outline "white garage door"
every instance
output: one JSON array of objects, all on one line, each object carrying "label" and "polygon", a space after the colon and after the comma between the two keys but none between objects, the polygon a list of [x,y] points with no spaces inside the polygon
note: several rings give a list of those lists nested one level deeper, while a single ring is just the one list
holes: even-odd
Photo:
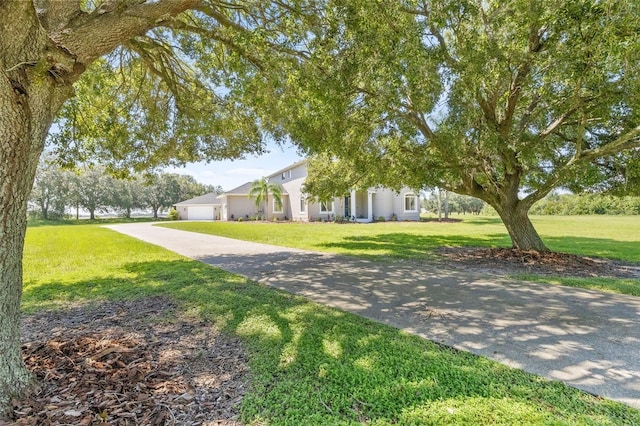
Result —
[{"label": "white garage door", "polygon": [[188,206],[188,220],[214,220],[214,210],[213,206]]}]

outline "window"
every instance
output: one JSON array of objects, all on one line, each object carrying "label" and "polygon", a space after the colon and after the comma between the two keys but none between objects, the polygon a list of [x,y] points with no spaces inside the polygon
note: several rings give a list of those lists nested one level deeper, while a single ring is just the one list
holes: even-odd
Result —
[{"label": "window", "polygon": [[291,177],[291,170],[287,170],[289,171],[282,172],[282,173],[281,177],[283,181],[284,180]]},{"label": "window", "polygon": [[283,206],[281,200],[280,202],[274,198],[273,201],[273,213],[283,213]]},{"label": "window", "polygon": [[320,203],[320,212],[323,213],[333,213],[334,209],[334,206],[332,201],[325,201]]},{"label": "window", "polygon": [[415,194],[411,193],[407,193],[404,197],[404,211],[407,212],[417,212],[417,198]]},{"label": "window", "polygon": [[306,211],[306,201],[304,197],[301,197],[300,200],[300,213],[305,213]]}]

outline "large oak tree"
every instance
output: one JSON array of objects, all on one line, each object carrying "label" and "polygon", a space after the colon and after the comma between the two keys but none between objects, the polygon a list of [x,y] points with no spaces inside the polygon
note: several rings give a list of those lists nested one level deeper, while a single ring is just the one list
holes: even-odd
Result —
[{"label": "large oak tree", "polygon": [[51,123],[60,115],[52,146],[64,163],[94,158],[113,170],[161,166],[165,163],[235,157],[262,149],[260,124],[276,136],[288,134],[310,153],[324,153],[328,162],[339,158],[340,178],[351,177],[351,185],[436,186],[482,199],[499,211],[516,247],[547,250],[526,215],[531,205],[557,186],[599,176],[619,176],[631,149],[639,146],[640,48],[640,6],[635,1],[403,0],[373,2],[365,0],[329,0],[317,11],[312,0],[247,1],[187,0],[0,0],[0,353],[0,407],[30,387],[32,379],[22,363],[19,338],[22,260],[28,196]]},{"label": "large oak tree", "polygon": [[637,159],[640,139],[640,2],[628,0],[505,0],[401,0],[390,2],[371,2],[364,0],[333,0],[323,16],[323,31],[315,36],[313,58],[300,71],[292,70],[284,90],[289,99],[277,108],[279,124],[285,122],[292,135],[310,153],[320,153],[315,181],[308,180],[308,188],[322,197],[348,177],[347,188],[380,184],[398,188],[403,184],[414,188],[439,187],[486,201],[499,213],[517,249],[548,250],[527,217],[532,205],[558,186],[597,188],[604,178],[611,181],[601,187],[632,188],[638,174],[628,159]]},{"label": "large oak tree", "polygon": [[[225,2],[212,0],[0,0],[0,354],[0,417],[10,398],[24,393],[33,383],[22,361],[19,330],[22,281],[22,256],[26,225],[27,202],[46,137],[56,116],[61,113],[52,148],[64,162],[94,158],[114,170],[160,166],[174,160],[179,162],[236,157],[263,149],[262,135],[249,109],[243,108],[234,100],[234,82],[258,72],[267,71],[281,53],[288,55],[296,43],[294,33],[300,11],[307,7],[304,0]],[[71,102],[76,89],[79,96]]]}]

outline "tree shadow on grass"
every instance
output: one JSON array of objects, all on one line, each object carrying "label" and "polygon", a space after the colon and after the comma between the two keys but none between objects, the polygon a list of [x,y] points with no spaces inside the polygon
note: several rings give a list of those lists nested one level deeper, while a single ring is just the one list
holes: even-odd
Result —
[{"label": "tree shadow on grass", "polygon": [[491,234],[481,237],[473,237],[466,235],[428,235],[424,236],[407,233],[390,233],[370,236],[354,236],[344,237],[343,241],[319,244],[319,248],[340,249],[350,253],[374,257],[378,256],[385,257],[414,258],[418,257],[431,256],[436,248],[445,246],[500,247],[507,247],[511,245],[509,238],[503,234]]},{"label": "tree shadow on grass", "polygon": [[[25,303],[32,306],[56,302],[39,296],[45,294],[58,300],[93,301],[103,299],[138,298],[156,295],[168,295],[183,303],[185,308],[215,322],[220,329],[242,337],[250,353],[253,376],[252,391],[243,402],[244,420],[248,422],[264,419],[271,423],[324,424],[377,422],[381,424],[434,422],[441,423],[481,423],[489,417],[497,423],[539,423],[552,419],[579,420],[585,417],[618,416],[630,423],[639,420],[637,412],[597,399],[555,382],[540,382],[539,378],[476,356],[439,345],[357,316],[309,302],[304,298],[271,288],[198,262],[186,261],[131,262],[122,267],[131,278],[104,277],[76,282],[55,282],[25,287]],[[553,407],[550,411],[539,407]],[[560,403],[570,399],[570,404]]]},{"label": "tree shadow on grass", "polygon": [[[503,247],[508,248],[512,246],[510,238],[505,234],[490,234],[480,237],[465,235],[417,235],[409,233],[389,233],[370,236],[348,236],[338,242],[324,243],[317,245],[322,248],[339,249],[347,254],[360,255],[372,258],[381,257],[414,258],[433,256],[433,250],[442,247]],[[585,256],[591,256],[640,263],[640,249],[637,241],[621,241],[612,239],[562,236],[555,237],[543,236],[543,241],[553,251],[563,252]]]}]

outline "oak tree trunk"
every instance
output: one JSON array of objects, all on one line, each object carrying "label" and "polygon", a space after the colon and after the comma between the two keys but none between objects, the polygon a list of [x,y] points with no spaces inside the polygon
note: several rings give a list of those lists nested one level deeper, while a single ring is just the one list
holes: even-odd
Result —
[{"label": "oak tree trunk", "polygon": [[[0,115],[0,420],[6,415],[10,399],[25,394],[35,382],[22,361],[20,338],[20,313],[22,289],[22,259],[27,220],[27,202],[34,180],[38,161],[44,147],[45,138],[54,117],[63,102],[73,94],[69,85],[61,84],[51,77],[46,68],[29,61],[31,57],[41,57],[48,44],[41,27],[33,18],[33,6],[25,2],[0,3],[0,16],[6,20],[0,29]],[[15,36],[21,34],[22,38]]]},{"label": "oak tree trunk", "polygon": [[513,248],[523,250],[532,250],[542,252],[546,252],[550,251],[545,245],[541,238],[528,217],[528,212],[531,207],[517,202],[515,203],[509,203],[505,206],[494,206],[502,220],[507,230],[512,241]]},{"label": "oak tree trunk", "polygon": [[26,224],[27,200],[32,187],[39,158],[44,148],[44,141],[53,120],[63,103],[73,95],[73,85],[94,60],[112,51],[127,41],[197,5],[200,0],[157,0],[153,2],[103,2],[96,12],[88,13],[82,10],[80,0],[0,1],[0,423],[6,414],[11,397],[23,395],[33,382],[23,363],[20,348],[20,303],[22,291],[22,258]]},{"label": "oak tree trunk", "polygon": [[22,258],[26,226],[27,200],[33,184],[38,160],[44,146],[44,140],[52,120],[51,105],[55,104],[53,96],[56,91],[41,82],[29,83],[26,74],[12,76],[7,73],[0,73],[0,354],[0,418],[6,409],[8,402],[12,397],[24,394],[31,387],[32,379],[22,360],[20,340],[20,305],[22,289]]},{"label": "oak tree trunk", "polygon": [[29,163],[28,158],[33,155],[27,136],[29,126],[27,122],[15,116],[15,111],[7,112],[7,90],[0,90],[0,265],[0,354],[0,406],[6,406],[10,398],[21,394],[29,388],[32,380],[22,361],[20,338],[20,305],[22,286],[22,263],[23,245],[26,229],[26,221],[27,199],[35,173],[35,167],[25,167]]}]

